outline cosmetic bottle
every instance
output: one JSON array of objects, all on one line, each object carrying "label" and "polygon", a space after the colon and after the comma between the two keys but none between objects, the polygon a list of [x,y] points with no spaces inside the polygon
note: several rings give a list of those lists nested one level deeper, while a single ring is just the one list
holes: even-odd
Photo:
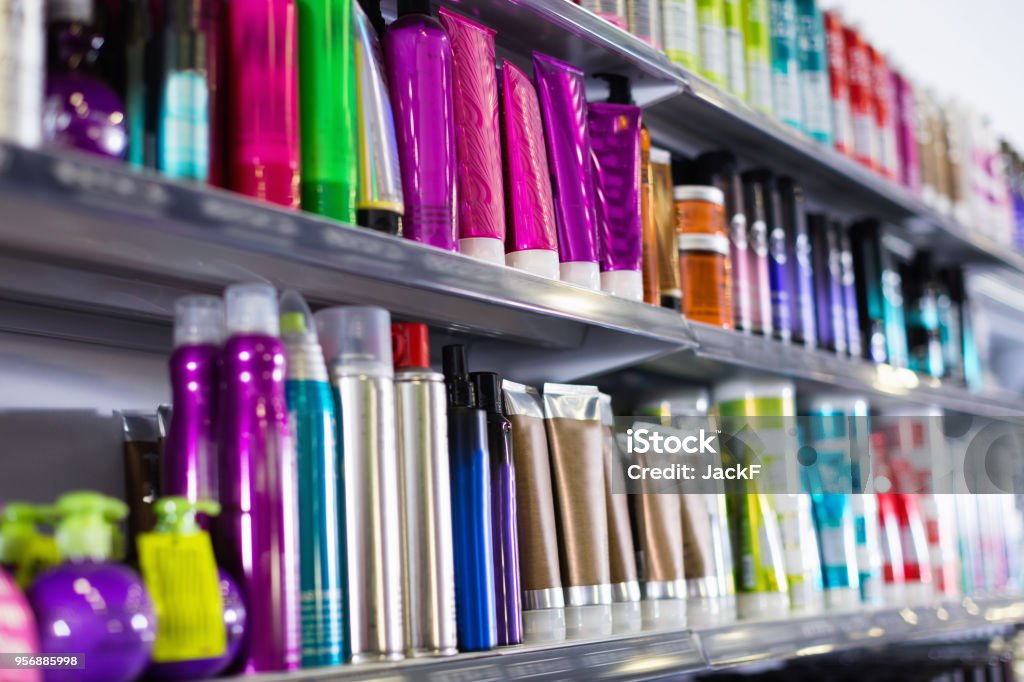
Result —
[{"label": "cosmetic bottle", "polygon": [[863,345],[857,297],[857,283],[853,255],[853,245],[849,231],[837,221],[833,221],[834,228],[839,235],[840,251],[840,265],[843,305],[847,338],[847,351],[850,356],[858,358],[863,356]]},{"label": "cosmetic bottle", "polygon": [[698,185],[681,185],[674,188],[677,219],[677,236],[682,288],[682,311],[688,319],[726,329],[733,329],[733,315],[730,246],[724,214],[724,195],[718,188]]},{"label": "cosmetic bottle", "polygon": [[298,15],[298,45],[299,111],[301,132],[302,194],[301,202],[304,210],[351,224],[356,223],[357,167],[357,115],[355,55],[353,47],[353,0],[296,0]]},{"label": "cosmetic bottle", "polygon": [[[10,575],[0,568],[0,611],[6,615],[0,626],[0,640],[6,650],[32,655],[39,653],[36,619],[25,597]],[[28,668],[19,670],[4,670],[4,682],[42,682],[43,675],[41,670]]]},{"label": "cosmetic bottle", "polygon": [[756,109],[771,116],[774,110],[773,95],[772,32],[769,0],[744,0],[742,7],[743,13],[743,28],[745,52],[745,61],[747,72],[747,101]]},{"label": "cosmetic bottle", "polygon": [[817,344],[811,243],[807,225],[803,190],[792,178],[780,177],[776,182],[780,204],[780,215],[786,236],[786,266],[790,297],[790,316],[793,332],[793,341],[813,349]]},{"label": "cosmetic bottle", "polygon": [[503,131],[503,156],[505,164],[506,230],[506,265],[555,280],[560,278],[559,249],[549,166],[538,95],[527,74],[507,60],[502,60],[501,114]]},{"label": "cosmetic bottle", "polygon": [[157,623],[152,601],[139,575],[132,570],[110,561],[114,535],[113,524],[127,516],[127,507],[121,501],[95,493],[82,491],[69,493],[59,497],[53,510],[57,519],[55,535],[62,564],[38,577],[26,593],[35,613],[39,630],[40,653],[44,655],[64,655],[70,652],[81,654],[87,663],[82,669],[47,670],[47,681],[130,682],[138,677],[148,664],[156,637]]},{"label": "cosmetic bottle", "polygon": [[534,71],[544,124],[544,130],[551,173],[555,220],[557,228],[561,279],[591,289],[600,289],[600,275],[598,257],[596,200],[593,176],[589,160],[591,147],[583,71],[566,63],[536,52],[533,55]]},{"label": "cosmetic bottle", "polygon": [[964,382],[964,361],[962,349],[963,337],[962,323],[959,304],[954,299],[955,286],[957,273],[954,268],[945,268],[938,271],[937,276],[939,287],[939,292],[937,300],[940,335],[940,340],[942,347],[945,376],[959,383]]},{"label": "cosmetic bottle", "polygon": [[42,114],[43,141],[50,146],[75,149],[110,158],[123,158],[127,152],[128,136],[124,105],[117,93],[99,77],[96,63],[105,38],[95,30],[93,0],[71,0],[47,3],[47,67],[46,90]]},{"label": "cosmetic bottle", "polygon": [[299,208],[301,192],[298,89],[297,14],[295,0],[270,0],[263,2],[229,2],[227,6],[228,27],[227,60],[230,77],[228,144],[227,162],[231,189],[240,193],[289,208]]},{"label": "cosmetic bottle", "polygon": [[662,4],[662,21],[664,35],[662,45],[666,54],[672,62],[680,65],[690,72],[697,72],[700,63],[697,12],[696,0],[665,0]]},{"label": "cosmetic bottle", "polygon": [[667,150],[652,147],[650,158],[653,186],[654,218],[657,235],[656,245],[661,306],[680,312],[682,304],[681,278],[676,230],[675,204],[673,195],[672,156]]},{"label": "cosmetic bottle", "polygon": [[154,531],[138,537],[141,573],[155,605],[159,626],[147,677],[170,682],[214,678],[229,665],[240,648],[246,627],[244,607],[237,587],[229,576],[217,568],[209,535],[197,523],[198,512],[210,519],[220,513],[219,504],[207,501],[191,502],[183,497],[170,496],[159,499],[154,506],[158,520]]},{"label": "cosmetic bottle", "polygon": [[336,443],[337,426],[334,403],[323,353],[309,307],[298,292],[291,290],[283,294],[280,301],[281,336],[287,355],[285,390],[290,424],[294,430],[298,469],[299,530],[302,650],[302,667],[317,667],[341,664],[346,659],[345,642],[346,622],[344,609],[346,588],[345,581],[346,562],[341,494],[339,488],[339,453]]},{"label": "cosmetic bottle", "polygon": [[0,568],[5,569],[11,576],[15,576],[24,559],[29,545],[37,535],[36,526],[40,516],[35,505],[17,502],[8,502],[3,507],[0,517]]},{"label": "cosmetic bottle", "polygon": [[801,131],[804,125],[801,99],[801,85],[799,72],[797,10],[795,0],[770,0],[773,110],[777,119]]},{"label": "cosmetic bottle", "polygon": [[811,249],[814,277],[817,337],[819,347],[845,355],[847,348],[846,320],[842,285],[842,271],[841,246],[838,233],[827,215],[816,213],[808,215],[808,229],[811,239]]},{"label": "cosmetic bottle", "polygon": [[[778,234],[784,235],[784,231],[776,232],[777,225],[775,209],[778,203],[773,200],[774,186],[771,173],[765,170],[747,171],[742,175],[745,207],[748,219],[750,268],[753,276],[751,289],[753,330],[767,336],[788,340],[789,331],[789,292],[785,285],[785,266],[784,241],[776,239]],[[776,328],[780,322],[785,322],[787,326],[781,329]]]},{"label": "cosmetic bottle", "polygon": [[44,91],[45,53],[44,26],[44,8],[46,4],[40,0],[15,0],[0,10],[0,35],[4,36],[0,50],[0,140],[5,140],[27,147],[38,147],[42,136],[41,122]]},{"label": "cosmetic bottle", "polygon": [[208,41],[218,41],[218,24],[207,21],[210,14],[218,11],[219,0],[167,0],[163,5],[163,23],[161,73],[159,89],[160,106],[157,127],[158,150],[157,155],[159,169],[167,176],[204,182],[209,179],[212,149],[216,142],[211,135],[216,113],[211,105],[217,95],[211,72],[218,64],[209,62]]},{"label": "cosmetic bottle", "polygon": [[398,18],[389,25],[383,36],[383,46],[398,146],[404,201],[403,237],[450,251],[459,251],[456,221],[456,128],[453,95],[454,83],[452,44],[440,22],[431,16],[427,0],[401,0],[398,5]]},{"label": "cosmetic bottle", "polygon": [[697,0],[697,20],[699,28],[699,74],[712,83],[724,88],[727,84],[727,63],[725,21],[725,0]]},{"label": "cosmetic bottle", "polygon": [[346,547],[345,556],[354,559],[348,562],[348,635],[352,663],[402,660],[407,649],[403,613],[403,578],[401,528],[402,495],[399,487],[400,473],[397,444],[396,410],[390,314],[382,308],[352,306],[323,309],[314,316],[334,393],[341,453]]},{"label": "cosmetic bottle", "polygon": [[463,651],[479,651],[493,648],[497,643],[497,627],[493,544],[491,456],[489,449],[486,415],[478,406],[474,386],[467,371],[464,348],[459,344],[443,347],[443,364],[448,400],[449,437],[457,618],[459,649]]},{"label": "cosmetic bottle", "polygon": [[457,652],[456,604],[448,430],[444,376],[431,369],[428,330],[423,323],[394,323],[391,328],[398,432],[398,446],[402,500],[402,553],[404,584],[404,613],[407,649],[412,656],[451,655]]},{"label": "cosmetic bottle", "polygon": [[439,17],[451,44],[453,59],[453,94],[457,172],[457,223],[459,235],[459,251],[470,256],[498,264],[505,264],[505,218],[498,89],[495,66],[495,31],[445,8],[440,8]]},{"label": "cosmetic bottle", "polygon": [[853,155],[853,128],[850,94],[850,75],[848,66],[843,19],[838,9],[828,9],[822,12],[822,19],[824,28],[827,54],[828,78],[830,95],[829,99],[834,148],[842,154]]},{"label": "cosmetic bottle", "polygon": [[796,0],[797,40],[797,50],[802,111],[803,130],[812,138],[830,147],[833,141],[830,87],[829,82],[829,61],[823,17],[818,0]]},{"label": "cosmetic bottle", "polygon": [[497,634],[499,646],[520,644],[522,640],[522,614],[516,498],[516,479],[512,448],[512,423],[505,417],[501,391],[502,380],[498,374],[491,372],[475,372],[471,375],[478,404],[485,414],[491,475],[491,512]]},{"label": "cosmetic bottle", "polygon": [[938,378],[945,374],[944,362],[945,358],[942,345],[938,303],[940,291],[932,273],[931,256],[926,252],[919,252],[913,261],[903,269],[903,277],[906,311],[906,329],[909,357],[909,368],[919,373]]},{"label": "cosmetic bottle", "polygon": [[[356,222],[361,226],[389,234],[400,235],[404,207],[400,168],[393,112],[384,73],[383,56],[377,32],[372,21],[358,1],[351,4],[354,13],[353,26],[355,49],[356,88],[358,108],[358,175],[356,209]],[[379,2],[375,7],[379,17]]]},{"label": "cosmetic bottle", "polygon": [[129,0],[123,6],[124,73],[125,89],[124,97],[126,122],[129,138],[128,142],[127,161],[135,168],[157,168],[157,127],[162,79],[159,69],[161,54],[161,34],[159,30],[158,17],[150,0]]},{"label": "cosmetic bottle", "polygon": [[290,428],[285,393],[286,354],[279,337],[278,301],[274,288],[266,284],[239,284],[228,287],[225,293],[228,338],[223,348],[220,397],[220,468],[219,487],[222,512],[217,522],[218,559],[240,586],[245,597],[249,628],[240,653],[230,668],[234,671],[255,672],[293,670],[300,664],[300,623],[298,512],[295,442]]},{"label": "cosmetic bottle", "polygon": [[187,296],[175,302],[174,350],[169,363],[173,410],[164,446],[161,493],[168,496],[182,496],[193,502],[218,499],[217,447],[219,415],[218,399],[222,345],[225,337],[225,322],[223,300],[212,296]]}]

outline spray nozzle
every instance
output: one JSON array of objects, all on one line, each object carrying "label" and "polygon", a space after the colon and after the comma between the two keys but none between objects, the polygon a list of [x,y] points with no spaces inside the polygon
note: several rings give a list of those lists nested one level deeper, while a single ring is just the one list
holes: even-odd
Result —
[{"label": "spray nozzle", "polygon": [[173,533],[181,535],[193,534],[201,530],[196,519],[199,512],[208,516],[214,516],[220,513],[221,508],[219,504],[213,501],[199,500],[193,502],[184,497],[176,496],[169,496],[158,499],[154,504],[154,509],[156,516],[156,532]]},{"label": "spray nozzle", "polygon": [[175,302],[174,343],[175,347],[205,344],[221,345],[225,336],[225,317],[223,300],[219,297],[204,295],[182,297]]},{"label": "spray nozzle", "polygon": [[306,343],[317,343],[318,338],[313,315],[305,299],[296,290],[288,290],[283,293],[279,302],[280,312],[280,330],[282,338],[286,344],[295,342]]},{"label": "spray nozzle", "polygon": [[443,346],[442,353],[443,371],[446,383],[449,404],[456,407],[475,407],[476,403],[474,387],[470,380],[468,371],[464,346],[458,344]]},{"label": "spray nozzle", "polygon": [[50,518],[43,507],[26,503],[12,502],[6,505],[0,513],[0,564],[15,565],[20,562],[26,550],[37,534],[37,524],[41,522],[47,522]]},{"label": "spray nozzle", "polygon": [[61,496],[53,507],[45,511],[56,516],[55,539],[60,556],[65,559],[91,559],[100,561],[108,559],[112,554],[115,535],[114,524],[127,516],[128,510],[127,505],[120,500],[90,491],[76,491]]},{"label": "spray nozzle", "polygon": [[631,105],[635,103],[633,99],[631,85],[629,78],[618,74],[604,73],[596,73],[594,77],[604,80],[608,83],[609,89],[608,103]]}]

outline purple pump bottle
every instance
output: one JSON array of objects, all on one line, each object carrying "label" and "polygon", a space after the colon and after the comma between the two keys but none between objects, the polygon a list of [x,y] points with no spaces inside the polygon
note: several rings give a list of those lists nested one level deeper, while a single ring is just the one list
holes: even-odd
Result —
[{"label": "purple pump bottle", "polygon": [[284,347],[279,338],[278,298],[272,285],[244,284],[229,287],[225,293],[228,339],[224,346],[220,389],[221,425],[219,490],[222,512],[218,520],[217,552],[222,564],[238,582],[244,594],[249,626],[239,655],[231,669],[248,672],[294,670],[300,666],[299,595],[296,454],[289,427],[284,387],[286,362]]},{"label": "purple pump bottle", "polygon": [[397,139],[405,209],[402,234],[407,238],[450,251],[458,251],[455,211],[456,154],[453,91],[453,53],[449,38],[438,20],[430,16],[429,0],[398,0],[398,19],[389,26],[382,38]]},{"label": "purple pump bottle", "polygon": [[46,92],[43,107],[43,139],[46,144],[57,147],[70,148],[113,158],[123,158],[127,152],[128,138],[124,104],[114,90],[102,81],[94,67],[104,40],[92,25],[94,18],[93,0],[51,0],[47,5],[47,67]]},{"label": "purple pump bottle", "polygon": [[113,523],[127,516],[127,506],[121,501],[92,492],[83,491],[64,494],[57,501],[54,511],[58,519],[54,536],[64,563],[40,576],[26,593],[36,615],[39,632],[41,655],[81,654],[86,662],[82,669],[47,669],[46,682],[129,682],[136,679],[148,664],[156,636],[156,619],[151,599],[140,577],[130,568],[109,561],[113,542]]},{"label": "purple pump bottle", "polygon": [[174,349],[169,362],[172,397],[174,407],[166,439],[162,469],[162,494],[169,496],[182,496],[193,502],[217,499],[217,399],[220,363],[225,324],[222,299],[211,296],[187,296],[175,303]]}]

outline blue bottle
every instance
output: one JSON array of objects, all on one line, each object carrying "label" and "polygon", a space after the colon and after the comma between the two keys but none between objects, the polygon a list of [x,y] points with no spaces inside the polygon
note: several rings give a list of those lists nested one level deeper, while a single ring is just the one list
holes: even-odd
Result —
[{"label": "blue bottle", "polygon": [[808,227],[811,239],[811,248],[813,268],[818,343],[820,347],[842,354],[846,352],[847,340],[845,325],[845,313],[842,286],[841,252],[839,236],[827,215],[815,213],[808,215]]},{"label": "blue bottle", "polygon": [[795,294],[790,285],[790,276],[788,263],[786,229],[782,219],[779,195],[776,188],[775,179],[770,171],[761,169],[743,173],[747,209],[753,214],[755,220],[764,220],[767,226],[769,279],[771,292],[772,325],[775,337],[786,343],[791,343],[793,336],[793,324],[791,312],[792,300]]},{"label": "blue bottle", "polygon": [[817,336],[811,242],[809,236],[802,189],[792,178],[780,177],[777,182],[782,224],[785,228],[787,267],[790,295],[790,315],[793,341],[811,349],[817,347]]},{"label": "blue bottle", "polygon": [[346,548],[344,532],[343,490],[335,435],[336,423],[335,408],[326,365],[311,312],[302,297],[295,290],[283,293],[280,303],[282,341],[287,351],[286,398],[298,455],[299,533],[302,651],[302,667],[336,666],[347,660],[346,565]]},{"label": "blue bottle", "polygon": [[448,396],[450,467],[458,647],[460,651],[480,651],[490,649],[497,645],[497,631],[493,555],[490,458],[485,412],[477,407],[474,388],[467,371],[464,348],[459,344],[443,347],[443,366]]}]

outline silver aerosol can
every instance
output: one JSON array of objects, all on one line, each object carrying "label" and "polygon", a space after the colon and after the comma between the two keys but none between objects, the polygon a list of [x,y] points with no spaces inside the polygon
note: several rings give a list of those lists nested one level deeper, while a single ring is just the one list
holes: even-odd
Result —
[{"label": "silver aerosol can", "polygon": [[37,147],[41,140],[45,60],[44,49],[44,2],[40,0],[0,0],[0,140],[10,141],[26,147]]},{"label": "silver aerosol can", "polygon": [[402,660],[406,649],[403,616],[403,592],[400,496],[390,314],[382,308],[345,306],[321,310],[315,317],[337,404],[344,486],[348,577],[348,604],[352,663]]},{"label": "silver aerosol can", "polygon": [[427,325],[416,323],[392,324],[399,455],[403,514],[402,523],[406,647],[411,656],[457,654],[457,633],[446,398],[444,375],[430,369]]}]

